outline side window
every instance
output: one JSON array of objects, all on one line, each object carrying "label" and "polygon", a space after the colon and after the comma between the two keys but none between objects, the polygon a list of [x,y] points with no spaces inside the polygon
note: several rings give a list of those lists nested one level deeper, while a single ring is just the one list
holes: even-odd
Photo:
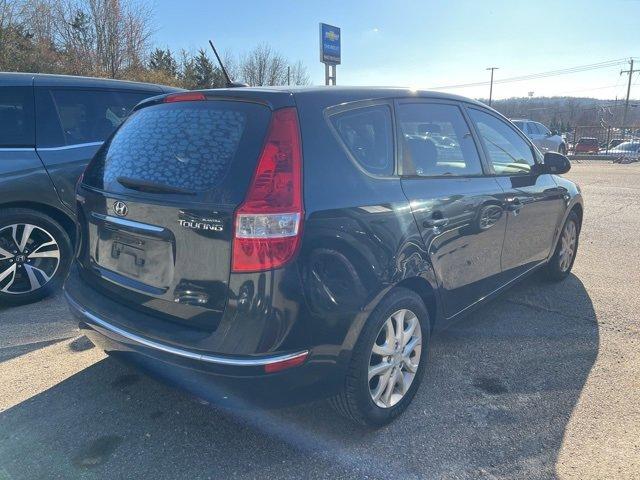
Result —
[{"label": "side window", "polygon": [[535,163],[532,150],[529,145],[510,125],[494,116],[476,109],[469,109],[469,113],[475,125],[482,140],[487,156],[493,167],[496,174],[501,175],[528,174]]},{"label": "side window", "polygon": [[527,133],[531,135],[538,135],[542,133],[538,128],[536,123],[532,122],[527,122]]},{"label": "side window", "polygon": [[546,127],[543,125],[539,123],[536,123],[536,125],[538,129],[542,135],[548,135],[550,134],[550,130]]},{"label": "side window", "polygon": [[43,108],[48,125],[43,131],[41,143],[39,134],[38,146],[49,146],[72,145],[104,141],[123,121],[134,106],[143,99],[158,93],[155,92],[126,92],[102,90],[81,89],[53,89],[46,91]]},{"label": "side window", "polygon": [[336,114],[330,118],[339,135],[352,155],[364,170],[372,174],[388,176],[394,174],[393,128],[390,108],[386,105],[380,105],[369,107],[364,107]]},{"label": "side window", "polygon": [[408,175],[429,176],[482,175],[482,168],[477,150],[469,128],[459,108],[454,105],[431,103],[414,103],[410,104],[400,104],[397,109],[397,117],[401,134],[402,148],[403,173]]},{"label": "side window", "polygon": [[35,129],[34,122],[33,91],[31,87],[2,87],[0,90],[0,147],[30,147],[34,146],[34,135]]}]

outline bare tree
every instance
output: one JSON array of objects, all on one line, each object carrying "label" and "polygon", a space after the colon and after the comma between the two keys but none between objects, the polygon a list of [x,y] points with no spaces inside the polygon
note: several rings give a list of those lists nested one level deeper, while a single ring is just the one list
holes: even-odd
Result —
[{"label": "bare tree", "polygon": [[287,62],[280,54],[274,51],[270,45],[266,44],[260,44],[242,58],[240,64],[240,72],[245,82],[252,86],[281,85],[286,84],[286,74]]},{"label": "bare tree", "polygon": [[307,85],[311,84],[309,75],[306,67],[302,61],[297,61],[295,64],[291,65],[290,70],[289,77],[290,75],[289,82],[292,85]]},{"label": "bare tree", "polygon": [[[179,85],[188,88],[214,88],[227,85],[224,76],[208,50],[195,53],[184,51],[175,59],[169,50],[151,49],[152,25],[152,12],[147,0],[0,0],[0,69],[123,78]],[[293,84],[309,84],[309,76],[302,62],[292,63],[268,44],[260,44],[241,58],[226,50],[223,55],[224,64],[232,81],[243,81],[256,86]]]}]

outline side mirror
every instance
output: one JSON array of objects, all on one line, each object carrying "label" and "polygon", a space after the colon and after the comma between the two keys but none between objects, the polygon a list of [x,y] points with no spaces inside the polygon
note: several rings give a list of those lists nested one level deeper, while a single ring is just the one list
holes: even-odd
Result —
[{"label": "side mirror", "polygon": [[566,156],[556,152],[546,152],[544,155],[544,172],[551,174],[562,174],[566,173],[570,170],[571,166],[570,162]]}]

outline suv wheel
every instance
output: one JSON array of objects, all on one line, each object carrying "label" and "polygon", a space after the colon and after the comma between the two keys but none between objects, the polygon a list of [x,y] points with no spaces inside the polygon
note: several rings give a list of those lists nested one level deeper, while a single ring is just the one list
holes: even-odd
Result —
[{"label": "suv wheel", "polygon": [[580,225],[579,218],[574,210],[569,215],[563,227],[553,256],[546,267],[546,275],[550,280],[557,281],[562,280],[568,276],[574,263],[579,241]]},{"label": "suv wheel", "polygon": [[25,209],[5,209],[0,212],[0,303],[15,304],[29,303],[45,297],[57,289],[64,279],[71,260],[72,248],[68,234],[55,220],[37,211]]},{"label": "suv wheel", "polygon": [[363,425],[378,427],[388,423],[404,411],[412,400],[419,386],[427,362],[430,333],[430,322],[428,313],[420,297],[413,291],[403,288],[397,288],[387,295],[369,317],[355,347],[342,391],[329,401],[339,413]]},{"label": "suv wheel", "polygon": [[561,155],[565,155],[567,154],[567,150],[565,144],[561,144],[558,149],[558,153],[563,154]]}]

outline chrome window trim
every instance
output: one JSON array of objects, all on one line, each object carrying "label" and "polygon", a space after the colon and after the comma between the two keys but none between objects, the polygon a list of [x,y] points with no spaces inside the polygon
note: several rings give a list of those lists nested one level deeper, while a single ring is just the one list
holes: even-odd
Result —
[{"label": "chrome window trim", "polygon": [[37,147],[37,150],[42,151],[56,151],[67,150],[77,148],[96,146],[100,146],[105,142],[101,141],[96,141],[98,142],[93,142],[77,144],[68,145],[57,147]]},{"label": "chrome window trim", "polygon": [[308,355],[308,350],[298,352],[290,354],[272,356],[260,358],[232,358],[223,356],[203,354],[171,346],[145,338],[133,333],[129,332],[107,322],[101,318],[88,311],[82,307],[70,297],[69,293],[65,291],[65,295],[70,305],[90,322],[101,328],[126,339],[136,344],[159,351],[194,360],[220,365],[249,367],[254,366],[261,366],[284,361]]},{"label": "chrome window trim", "polygon": [[0,147],[0,152],[14,152],[31,151],[35,151],[35,147]]}]

